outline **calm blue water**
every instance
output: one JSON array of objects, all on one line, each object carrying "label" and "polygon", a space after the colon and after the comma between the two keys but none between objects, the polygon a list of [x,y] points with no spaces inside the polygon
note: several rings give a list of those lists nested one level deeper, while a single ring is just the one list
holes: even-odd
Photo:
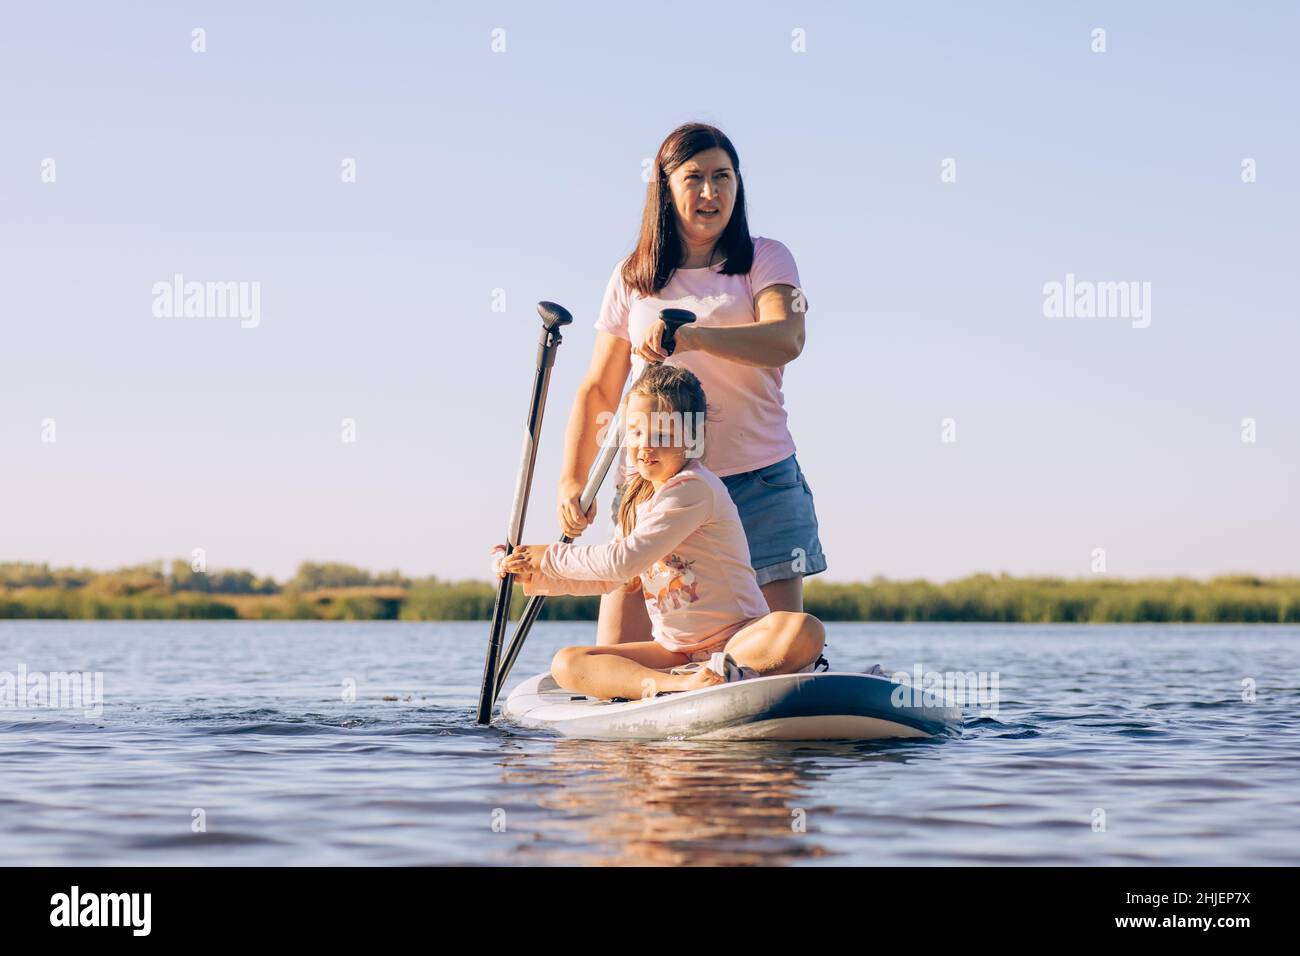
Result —
[{"label": "calm blue water", "polygon": [[[999,672],[1001,699],[996,718],[969,706],[963,738],[944,742],[808,745],[768,743],[597,743],[561,740],[473,722],[487,628],[482,623],[0,622],[0,671],[102,671],[105,701],[101,716],[31,707],[0,709],[0,864],[939,864],[954,863],[1247,865],[1300,863],[1300,627],[830,625],[828,655],[837,669],[862,670],[879,660],[889,668]],[[514,677],[542,670],[557,647],[592,640],[591,625],[542,624],[531,639]],[[1254,681],[1256,699],[1243,701],[1245,679]],[[198,809],[207,832],[191,830]]]}]

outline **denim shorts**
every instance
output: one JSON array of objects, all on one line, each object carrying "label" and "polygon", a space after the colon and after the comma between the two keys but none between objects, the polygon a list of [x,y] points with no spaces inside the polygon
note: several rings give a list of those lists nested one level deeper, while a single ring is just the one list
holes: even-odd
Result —
[{"label": "denim shorts", "polygon": [[[760,586],[776,581],[815,574],[825,570],[827,565],[818,534],[818,523],[812,493],[794,454],[783,460],[759,469],[721,477],[738,511],[747,536],[751,563]],[[616,491],[611,514],[616,519],[621,486]]]}]

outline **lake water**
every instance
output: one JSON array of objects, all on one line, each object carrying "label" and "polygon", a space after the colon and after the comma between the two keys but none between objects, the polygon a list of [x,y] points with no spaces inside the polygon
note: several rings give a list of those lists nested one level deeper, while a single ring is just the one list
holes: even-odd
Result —
[{"label": "lake water", "polygon": [[[879,660],[887,669],[998,672],[1001,696],[995,717],[970,704],[961,738],[935,742],[847,744],[725,743],[592,743],[473,723],[487,629],[486,623],[0,622],[0,672],[102,671],[103,713],[33,707],[0,709],[0,864],[814,864],[948,864],[952,863],[1246,865],[1300,863],[1300,627],[829,625],[828,656],[836,670],[863,670]],[[543,669],[558,646],[592,641],[592,625],[539,624],[510,682]]]}]

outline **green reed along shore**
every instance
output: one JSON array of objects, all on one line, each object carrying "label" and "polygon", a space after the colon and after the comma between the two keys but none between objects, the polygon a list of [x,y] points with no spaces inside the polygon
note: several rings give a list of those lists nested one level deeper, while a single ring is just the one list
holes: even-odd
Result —
[{"label": "green reed along shore", "polygon": [[[161,562],[102,572],[24,563],[0,563],[0,618],[111,619],[184,619],[489,620],[495,589],[489,581],[444,581],[436,578],[410,579],[395,571],[377,574],[345,564],[303,563],[294,578],[282,584],[244,571],[193,572],[187,562],[175,561],[166,570]],[[826,621],[1089,623],[1300,623],[1300,578],[1262,578],[1239,574],[1208,579],[1021,578],[979,574],[946,583],[877,579],[858,583],[827,583],[811,577],[806,584],[805,609]],[[591,597],[551,597],[543,604],[542,620],[595,620],[599,600]],[[517,614],[526,598],[516,587],[513,608]]]}]

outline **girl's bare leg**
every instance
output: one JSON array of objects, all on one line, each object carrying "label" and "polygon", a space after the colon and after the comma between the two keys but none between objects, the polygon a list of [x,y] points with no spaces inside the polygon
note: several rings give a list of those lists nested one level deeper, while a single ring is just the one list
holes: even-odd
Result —
[{"label": "girl's bare leg", "polygon": [[633,699],[655,696],[658,692],[690,690],[715,682],[711,675],[671,675],[663,671],[687,663],[687,655],[670,651],[652,640],[608,646],[575,646],[563,648],[553,657],[550,673],[561,687],[600,698],[622,697]]},{"label": "girl's bare leg", "polygon": [[621,589],[601,596],[597,633],[597,644],[613,646],[628,643],[651,641],[653,636],[644,598],[639,590],[629,593]]},{"label": "girl's bare leg", "polygon": [[760,675],[793,673],[816,661],[824,646],[825,638],[824,626],[817,618],[802,612],[774,611],[742,629],[726,644],[725,649],[739,664],[755,668]]}]

